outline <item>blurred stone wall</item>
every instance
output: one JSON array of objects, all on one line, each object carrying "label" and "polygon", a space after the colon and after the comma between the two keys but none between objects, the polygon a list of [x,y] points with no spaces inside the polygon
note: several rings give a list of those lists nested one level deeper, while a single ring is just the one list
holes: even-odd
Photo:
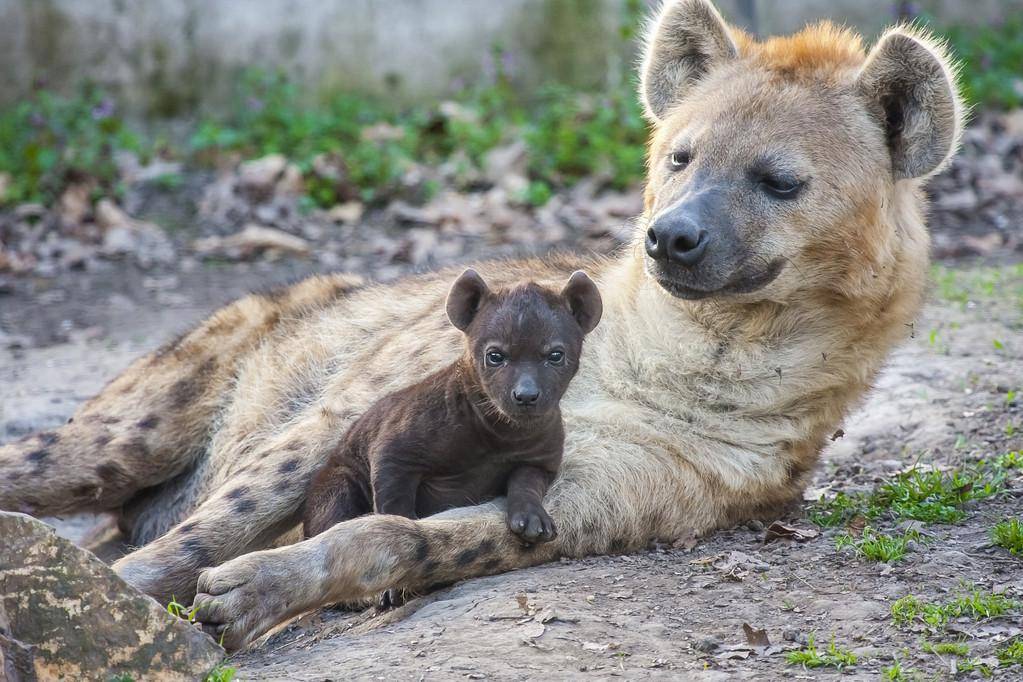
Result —
[{"label": "blurred stone wall", "polygon": [[[409,100],[437,97],[494,72],[493,46],[504,48],[503,65],[525,88],[552,78],[581,86],[600,86],[630,76],[634,45],[622,37],[625,0],[0,0],[0,104],[18,100],[39,83],[63,91],[88,78],[119,94],[137,114],[178,116],[199,106],[215,108],[224,104],[241,70],[250,66],[283,70],[318,92],[351,89]],[[761,34],[787,32],[815,19],[830,17],[858,27],[871,36],[893,19],[896,2],[875,0],[719,0],[727,17]],[[1023,11],[1023,0],[922,0],[913,4],[947,21],[991,21],[1008,11]]]},{"label": "blurred stone wall", "polygon": [[759,0],[715,0],[720,9],[732,20],[761,35],[791,33],[809,22],[826,18],[857,29],[871,40],[884,28],[898,19],[900,9],[922,14],[948,24],[964,23],[982,24],[1000,20],[1009,14],[1023,12],[1023,0]]}]

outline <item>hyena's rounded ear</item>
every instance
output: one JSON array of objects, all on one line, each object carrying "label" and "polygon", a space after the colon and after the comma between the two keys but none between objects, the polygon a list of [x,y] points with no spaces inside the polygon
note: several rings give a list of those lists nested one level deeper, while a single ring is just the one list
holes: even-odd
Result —
[{"label": "hyena's rounded ear", "polygon": [[456,328],[465,331],[471,323],[489,290],[487,285],[478,272],[471,268],[465,270],[453,284],[449,292],[446,303],[446,311],[449,319]]},{"label": "hyena's rounded ear", "polygon": [[584,271],[575,271],[561,293],[584,334],[591,332],[598,324],[602,315],[602,298],[596,285]]},{"label": "hyena's rounded ear", "polygon": [[668,0],[648,29],[641,72],[640,94],[647,116],[653,123],[663,119],[669,110],[683,99],[692,85],[699,81],[715,64],[735,58],[738,52],[728,27],[714,6],[707,0]]},{"label": "hyena's rounded ear", "polygon": [[891,157],[893,174],[896,180],[926,176],[939,170],[952,155],[958,146],[963,120],[963,108],[955,77],[956,68],[941,45],[922,32],[900,26],[885,33],[870,53],[857,78],[857,86],[884,130]]}]

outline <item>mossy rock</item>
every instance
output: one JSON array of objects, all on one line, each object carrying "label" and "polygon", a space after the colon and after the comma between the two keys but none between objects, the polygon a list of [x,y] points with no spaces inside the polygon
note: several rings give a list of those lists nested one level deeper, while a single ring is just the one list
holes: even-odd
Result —
[{"label": "mossy rock", "polygon": [[25,514],[0,512],[0,668],[8,678],[27,680],[65,679],[86,680],[134,679],[139,680],[200,680],[223,659],[224,653],[214,640],[192,625],[169,614],[159,603],[128,585],[94,555],[57,536],[52,528]]}]

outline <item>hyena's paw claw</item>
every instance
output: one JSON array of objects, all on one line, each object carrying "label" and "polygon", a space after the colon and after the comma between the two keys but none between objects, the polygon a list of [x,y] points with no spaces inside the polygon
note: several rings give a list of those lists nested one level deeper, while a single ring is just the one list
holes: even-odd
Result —
[{"label": "hyena's paw claw", "polygon": [[508,515],[508,527],[514,534],[527,543],[533,543],[548,542],[556,538],[557,534],[556,528],[553,520],[543,507],[537,507],[514,511]]}]

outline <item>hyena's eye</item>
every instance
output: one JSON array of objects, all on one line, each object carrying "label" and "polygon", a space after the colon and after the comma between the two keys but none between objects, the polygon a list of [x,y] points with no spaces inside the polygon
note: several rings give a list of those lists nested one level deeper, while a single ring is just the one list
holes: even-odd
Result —
[{"label": "hyena's eye", "polygon": [[798,194],[804,183],[794,178],[781,176],[765,176],[760,179],[760,184],[767,193],[778,198],[787,199],[792,199]]},{"label": "hyena's eye", "polygon": [[492,349],[487,351],[485,358],[486,365],[492,367],[497,367],[503,365],[506,359],[504,354],[498,350]]},{"label": "hyena's eye", "polygon": [[669,157],[669,165],[672,171],[679,171],[688,166],[691,161],[691,156],[689,152],[684,150],[673,152]]}]

